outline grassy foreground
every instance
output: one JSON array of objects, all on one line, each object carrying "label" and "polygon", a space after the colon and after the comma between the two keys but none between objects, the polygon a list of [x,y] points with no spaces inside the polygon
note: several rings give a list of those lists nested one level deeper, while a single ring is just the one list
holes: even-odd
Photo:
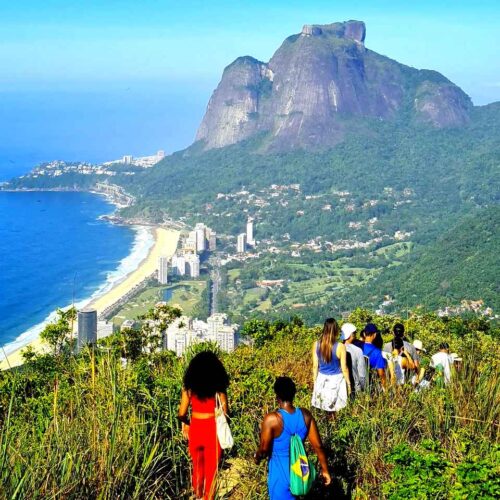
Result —
[{"label": "grassy foreground", "polygon": [[[65,355],[32,357],[22,369],[0,373],[0,498],[189,498],[190,471],[186,445],[182,439],[176,416],[183,371],[192,352],[180,360],[167,352],[143,355],[123,367],[120,358],[122,338],[117,337],[106,350],[85,353],[77,357]],[[318,485],[310,498],[498,498],[500,494],[500,458],[499,435],[500,409],[499,331],[480,319],[446,319],[415,314],[406,322],[408,333],[422,340],[432,355],[443,338],[464,358],[464,367],[448,389],[435,388],[416,394],[409,388],[389,391],[374,398],[363,395],[342,412],[335,423],[317,415],[335,481],[328,491]],[[259,424],[265,412],[275,407],[272,386],[275,376],[287,374],[294,378],[299,390],[296,404],[308,407],[312,386],[309,350],[318,329],[306,327],[295,320],[270,324],[255,321],[247,326],[256,340],[253,347],[240,347],[233,354],[222,356],[231,377],[229,396],[232,415],[231,426],[237,443],[223,464],[236,476],[237,483],[224,497],[236,499],[266,497],[266,465],[254,466],[251,457],[257,445]],[[359,326],[369,318],[369,312],[357,310],[349,318]],[[393,324],[395,318],[374,318],[382,329]]]}]

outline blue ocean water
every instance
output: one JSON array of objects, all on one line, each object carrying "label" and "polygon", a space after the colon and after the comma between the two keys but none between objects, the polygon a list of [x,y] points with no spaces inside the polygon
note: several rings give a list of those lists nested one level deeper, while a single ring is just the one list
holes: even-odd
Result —
[{"label": "blue ocean water", "polygon": [[0,192],[0,346],[8,345],[7,351],[11,351],[37,334],[35,326],[47,319],[48,315],[58,307],[69,306],[73,301],[80,302],[110,286],[138,265],[152,244],[152,236],[147,230],[114,225],[98,219],[100,215],[113,212],[114,207],[99,196],[87,193],[41,192]]}]

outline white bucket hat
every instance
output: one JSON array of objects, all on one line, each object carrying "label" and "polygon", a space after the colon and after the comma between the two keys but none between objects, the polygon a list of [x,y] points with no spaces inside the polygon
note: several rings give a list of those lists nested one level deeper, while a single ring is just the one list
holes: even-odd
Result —
[{"label": "white bucket hat", "polygon": [[418,340],[414,340],[413,343],[413,347],[414,345],[415,349],[425,352],[428,352],[423,347],[422,341]]}]

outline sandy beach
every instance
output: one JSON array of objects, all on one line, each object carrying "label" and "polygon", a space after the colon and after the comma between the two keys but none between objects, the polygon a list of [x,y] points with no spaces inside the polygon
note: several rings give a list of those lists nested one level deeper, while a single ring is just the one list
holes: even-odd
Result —
[{"label": "sandy beach", "polygon": [[[172,257],[176,250],[179,237],[179,232],[174,230],[161,227],[154,228],[155,234],[155,243],[151,248],[146,258],[139,264],[138,268],[126,276],[112,288],[99,297],[96,298],[84,306],[96,309],[99,315],[105,309],[113,305],[137,285],[156,271],[158,264],[158,257],[163,256]],[[50,349],[43,343],[39,337],[19,349],[8,355],[8,357],[0,362],[0,370],[19,365],[23,362],[21,351],[29,345],[37,352],[46,352]]]}]

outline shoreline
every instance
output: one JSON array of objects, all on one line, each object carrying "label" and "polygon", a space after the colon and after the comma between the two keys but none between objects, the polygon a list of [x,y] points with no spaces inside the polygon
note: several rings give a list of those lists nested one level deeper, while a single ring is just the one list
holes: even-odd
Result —
[{"label": "shoreline", "polygon": [[[157,264],[159,256],[166,256],[170,258],[176,251],[180,232],[173,229],[157,226],[149,226],[136,224],[135,227],[140,228],[153,232],[154,241],[145,257],[140,261],[136,267],[112,284],[111,288],[106,290],[106,282],[103,286],[104,290],[98,289],[97,296],[92,296],[74,305],[79,309],[86,307],[97,309],[98,316],[106,309],[114,305],[127,294],[143,281],[153,274],[157,269]],[[0,371],[22,364],[23,360],[20,352],[30,345],[37,352],[48,352],[49,347],[42,342],[39,335],[44,326],[56,317],[53,311],[42,324],[40,331],[36,333],[36,338],[29,340],[15,349],[5,358],[0,350]],[[19,339],[32,329],[17,337]],[[134,254],[132,253],[119,264]],[[118,272],[116,268],[113,272]]]}]

